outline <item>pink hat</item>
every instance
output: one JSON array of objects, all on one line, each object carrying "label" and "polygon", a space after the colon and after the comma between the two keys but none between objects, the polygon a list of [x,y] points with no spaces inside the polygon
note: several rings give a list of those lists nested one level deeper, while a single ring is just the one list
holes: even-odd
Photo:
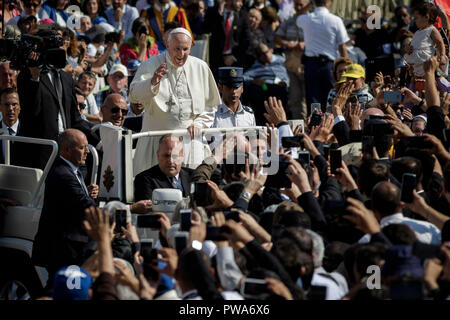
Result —
[{"label": "pink hat", "polygon": [[38,22],[41,24],[51,24],[55,23],[52,19],[46,18],[48,19],[43,19]]}]

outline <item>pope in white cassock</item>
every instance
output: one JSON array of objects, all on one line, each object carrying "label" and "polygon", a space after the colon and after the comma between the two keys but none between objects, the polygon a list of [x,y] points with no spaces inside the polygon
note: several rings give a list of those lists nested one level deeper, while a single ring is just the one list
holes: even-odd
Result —
[{"label": "pope in white cassock", "polygon": [[[168,47],[165,53],[151,57],[141,64],[130,86],[130,103],[139,102],[144,104],[145,110],[141,132],[161,130],[187,129],[191,137],[202,128],[209,128],[213,123],[217,107],[221,102],[218,90],[212,72],[204,61],[189,55],[192,44],[191,34],[185,28],[176,28],[170,32],[168,39]],[[137,145],[133,165],[135,175],[157,164],[156,154],[160,137],[141,137]],[[194,141],[191,149],[189,139],[185,139],[184,150],[185,154],[184,159],[185,166],[192,167],[198,166],[208,154],[209,150],[201,141]]]}]

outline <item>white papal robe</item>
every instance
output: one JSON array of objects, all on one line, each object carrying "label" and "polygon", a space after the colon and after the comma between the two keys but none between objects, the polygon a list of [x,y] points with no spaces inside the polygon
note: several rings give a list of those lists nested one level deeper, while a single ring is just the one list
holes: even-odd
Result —
[{"label": "white papal robe", "polygon": [[[186,63],[181,67],[176,67],[171,63],[168,53],[166,53],[151,57],[140,66],[130,86],[130,102],[140,102],[144,104],[145,112],[143,116],[143,123],[141,132],[160,130],[185,129],[193,124],[201,128],[209,128],[213,123],[216,110],[221,100],[212,72],[204,61],[192,56],[188,57]],[[136,149],[133,164],[135,175],[157,164],[156,154],[160,137],[144,137],[139,139]],[[207,146],[200,142],[195,142],[188,145],[189,139],[185,139],[184,149],[185,153],[185,166],[192,167],[199,165],[208,154],[209,150]],[[162,63],[166,63],[169,71],[163,78],[157,86],[152,87],[151,80],[155,72]]]}]

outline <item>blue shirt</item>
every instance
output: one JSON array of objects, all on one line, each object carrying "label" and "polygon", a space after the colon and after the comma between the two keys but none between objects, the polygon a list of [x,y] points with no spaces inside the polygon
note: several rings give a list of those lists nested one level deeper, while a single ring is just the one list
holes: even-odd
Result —
[{"label": "blue shirt", "polygon": [[276,55],[272,55],[271,61],[268,65],[264,65],[257,61],[244,73],[244,82],[248,84],[251,80],[262,78],[266,83],[271,84],[277,84],[284,81],[289,88],[289,77],[286,69],[284,65],[285,60],[282,56]]}]

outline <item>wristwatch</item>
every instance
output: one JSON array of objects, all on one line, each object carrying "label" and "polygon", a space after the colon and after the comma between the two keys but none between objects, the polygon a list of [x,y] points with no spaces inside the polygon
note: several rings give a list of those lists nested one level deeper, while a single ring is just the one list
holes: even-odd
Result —
[{"label": "wristwatch", "polygon": [[203,243],[197,240],[193,240],[195,241],[192,241],[191,246],[191,248],[193,248],[197,250],[201,250],[203,245],[201,244]]},{"label": "wristwatch", "polygon": [[435,73],[435,78],[438,79],[442,77],[442,74],[438,69]]},{"label": "wristwatch", "polygon": [[248,201],[252,200],[251,199],[251,194],[248,192],[242,192],[241,195],[242,198]]}]

